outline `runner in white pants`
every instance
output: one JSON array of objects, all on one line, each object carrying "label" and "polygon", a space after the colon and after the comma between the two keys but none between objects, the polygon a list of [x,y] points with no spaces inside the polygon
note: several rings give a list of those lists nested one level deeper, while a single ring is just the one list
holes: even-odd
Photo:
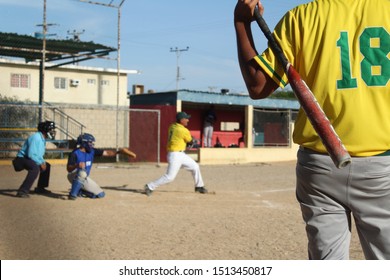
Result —
[{"label": "runner in white pants", "polygon": [[205,188],[199,166],[193,159],[184,152],[188,143],[192,142],[192,137],[189,131],[186,127],[188,124],[190,116],[184,112],[179,112],[176,116],[176,122],[170,125],[168,133],[168,142],[167,149],[168,153],[167,155],[168,167],[166,173],[158,179],[145,185],[145,194],[150,196],[157,187],[171,182],[175,179],[181,167],[183,167],[191,172],[195,183],[195,192],[202,193],[207,193],[207,189]]}]

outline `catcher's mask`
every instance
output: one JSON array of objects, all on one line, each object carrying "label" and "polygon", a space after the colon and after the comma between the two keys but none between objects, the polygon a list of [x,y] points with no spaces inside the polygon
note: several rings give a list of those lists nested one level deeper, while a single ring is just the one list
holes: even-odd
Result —
[{"label": "catcher's mask", "polygon": [[50,139],[54,139],[56,134],[55,128],[56,130],[55,123],[52,121],[46,121],[44,122],[40,122],[38,125],[38,131],[39,131],[44,134]]},{"label": "catcher's mask", "polygon": [[89,153],[92,149],[94,147],[95,139],[93,135],[92,134],[84,133],[79,136],[77,140],[77,145],[78,145],[83,148]]}]

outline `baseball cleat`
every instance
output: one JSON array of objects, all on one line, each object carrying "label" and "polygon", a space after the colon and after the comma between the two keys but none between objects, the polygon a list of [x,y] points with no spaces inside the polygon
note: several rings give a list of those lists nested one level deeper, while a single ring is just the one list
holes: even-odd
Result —
[{"label": "baseball cleat", "polygon": [[17,193],[16,197],[23,198],[29,198],[30,197],[29,194],[21,192],[19,193]]},{"label": "baseball cleat", "polygon": [[205,187],[204,187],[195,187],[195,192],[204,194],[209,192],[208,191]]},{"label": "baseball cleat", "polygon": [[147,196],[151,196],[151,195],[153,191],[149,188],[147,184],[144,186],[145,195],[146,193]]},{"label": "baseball cleat", "polygon": [[52,193],[51,191],[46,189],[47,188],[40,188],[38,187],[34,189],[34,193],[39,194],[48,194]]}]

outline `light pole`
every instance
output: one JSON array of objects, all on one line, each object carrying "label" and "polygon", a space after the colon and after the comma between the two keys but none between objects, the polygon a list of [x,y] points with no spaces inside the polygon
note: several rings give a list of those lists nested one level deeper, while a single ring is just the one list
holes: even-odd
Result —
[{"label": "light pole", "polygon": [[[121,0],[120,4],[118,5],[111,5],[112,1],[108,4],[103,3],[84,0],[80,0],[78,1],[83,2],[91,4],[100,5],[117,9],[117,20],[118,24],[117,31],[117,90],[116,111],[116,149],[118,152],[119,148],[119,116],[119,105],[120,85],[120,32],[120,28],[121,12],[121,8],[125,0]],[[117,153],[116,159],[117,163],[119,160],[119,156]]]}]

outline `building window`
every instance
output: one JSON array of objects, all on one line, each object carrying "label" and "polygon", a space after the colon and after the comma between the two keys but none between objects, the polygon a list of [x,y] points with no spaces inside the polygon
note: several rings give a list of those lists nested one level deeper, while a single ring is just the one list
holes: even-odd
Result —
[{"label": "building window", "polygon": [[87,84],[92,85],[96,85],[96,79],[87,79]]},{"label": "building window", "polygon": [[107,80],[102,80],[101,83],[102,86],[108,86],[109,85],[109,81]]},{"label": "building window", "polygon": [[11,87],[18,88],[30,88],[30,75],[26,74],[11,74]]},{"label": "building window", "polygon": [[67,82],[66,84],[67,79],[65,78],[55,77],[54,80],[54,87],[57,89],[66,89],[66,86]]}]

